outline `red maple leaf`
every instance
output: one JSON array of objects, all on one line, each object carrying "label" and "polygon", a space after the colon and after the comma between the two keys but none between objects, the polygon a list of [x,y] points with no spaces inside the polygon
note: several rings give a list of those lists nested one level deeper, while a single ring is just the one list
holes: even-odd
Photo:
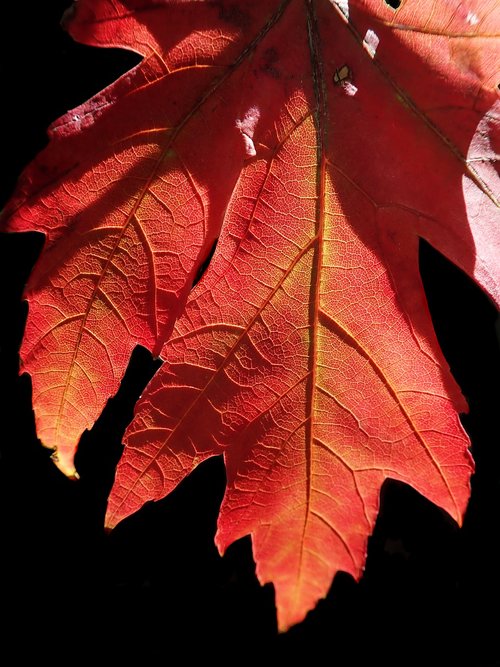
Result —
[{"label": "red maple leaf", "polygon": [[[325,593],[338,569],[359,578],[378,509],[380,487],[386,478],[402,479],[460,521],[468,498],[472,464],[458,414],[467,408],[435,340],[418,270],[418,240],[422,237],[460,267],[499,304],[498,178],[495,167],[498,121],[499,10],[496,2],[424,2],[395,11],[383,2],[311,0],[239,3],[80,0],[67,24],[72,35],[86,44],[129,47],[145,56],[139,66],[53,126],[51,144],[26,173],[6,213],[10,230],[38,229],[47,235],[46,247],[26,290],[30,311],[21,355],[24,369],[32,375],[38,433],[46,446],[55,448],[60,469],[73,475],[73,455],[80,433],[94,422],[107,398],[115,392],[134,346],[139,342],[166,361],[139,401],[109,502],[108,525],[113,526],[148,500],[164,497],[203,459],[224,453],[228,479],[216,541],[221,551],[238,538],[251,533],[259,580],[275,585],[280,628],[299,622]],[[216,252],[201,280],[189,294],[191,283],[218,236]]]}]

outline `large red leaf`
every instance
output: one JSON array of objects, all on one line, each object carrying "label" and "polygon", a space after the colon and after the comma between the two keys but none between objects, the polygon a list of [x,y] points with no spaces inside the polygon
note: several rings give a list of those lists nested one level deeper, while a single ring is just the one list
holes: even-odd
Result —
[{"label": "large red leaf", "polygon": [[[108,523],[111,527],[149,500],[163,497],[203,459],[223,452],[229,477],[216,540],[221,551],[236,538],[252,533],[258,578],[275,584],[280,628],[300,621],[326,591],[338,569],[359,576],[377,512],[381,483],[389,477],[406,481],[460,521],[468,496],[472,464],[457,413],[467,409],[436,343],[418,272],[418,238],[425,238],[478,282],[498,304],[500,296],[497,178],[494,163],[498,132],[498,7],[495,1],[403,3],[397,12],[382,1],[205,2],[80,0],[69,27],[77,38],[91,44],[126,46],[146,55],[140,66],[54,127],[51,146],[27,172],[12,207],[11,229],[44,229],[48,245],[28,287],[30,314],[22,355],[33,381],[38,430],[47,445],[57,447],[61,468],[70,473],[75,442],[116,388],[132,348],[138,341],[162,355],[166,362],[144,393],[126,437],[126,447],[109,502]],[[220,231],[215,257],[182,309],[193,275]]]}]

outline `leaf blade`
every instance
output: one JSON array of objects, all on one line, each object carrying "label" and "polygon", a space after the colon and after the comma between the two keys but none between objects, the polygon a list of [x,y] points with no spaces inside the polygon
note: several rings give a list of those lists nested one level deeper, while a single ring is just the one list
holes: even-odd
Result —
[{"label": "leaf blade", "polygon": [[[126,45],[145,56],[140,66],[54,126],[52,145],[26,175],[10,208],[12,229],[43,229],[49,244],[27,288],[31,312],[21,356],[33,377],[38,431],[45,440],[43,419],[49,418],[62,468],[71,475],[75,442],[116,389],[133,346],[139,342],[163,357],[165,364],[144,393],[125,438],[126,446],[109,501],[107,524],[112,526],[150,500],[162,498],[205,458],[223,453],[228,477],[216,540],[221,552],[236,539],[251,533],[259,580],[275,584],[280,629],[299,622],[325,593],[338,570],[360,577],[378,509],[380,488],[387,477],[407,482],[460,521],[468,499],[472,462],[458,414],[467,408],[437,344],[418,271],[418,240],[425,237],[498,300],[500,282],[496,158],[498,135],[498,10],[494,2],[424,3],[418,11],[406,3],[398,12],[371,0],[332,2],[217,3],[81,0],[69,27],[80,40],[93,45]],[[207,271],[188,297],[189,285],[220,231],[220,239]],[[105,192],[95,210],[79,209],[86,190]],[[120,111],[127,119],[114,128]]]},{"label": "leaf blade", "polygon": [[[467,440],[456,414],[466,406],[436,347],[418,271],[418,241],[414,209],[377,201],[337,164],[334,154],[345,147],[328,145],[326,158],[318,146],[328,143],[313,115],[321,105],[311,87],[307,94],[294,93],[293,106],[304,120],[285,135],[260,142],[277,148],[245,167],[231,199],[213,263],[191,296],[162,354],[166,364],[145,393],[126,436],[126,447],[110,499],[108,522],[110,526],[142,505],[141,484],[148,485],[147,499],[160,499],[205,458],[223,452],[228,478],[216,540],[221,552],[236,539],[251,533],[259,580],[275,585],[280,628],[299,622],[324,594],[339,568],[359,578],[378,509],[380,486],[389,477],[410,483],[460,521],[467,502],[472,465]],[[413,141],[414,117],[409,113],[407,141]],[[287,215],[279,210],[285,194],[292,203]],[[278,127],[294,112],[285,105]],[[402,259],[391,258],[395,245]],[[329,98],[338,107],[335,91]],[[399,261],[406,265],[402,276]]]}]

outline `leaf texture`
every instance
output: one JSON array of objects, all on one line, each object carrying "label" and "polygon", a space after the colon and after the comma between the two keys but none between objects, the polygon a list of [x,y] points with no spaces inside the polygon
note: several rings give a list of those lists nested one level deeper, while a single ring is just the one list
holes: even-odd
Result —
[{"label": "leaf texture", "polygon": [[[109,500],[107,522],[111,527],[149,501],[162,498],[207,457],[224,454],[228,483],[220,514],[216,541],[221,553],[236,539],[251,533],[259,581],[274,583],[280,629],[301,621],[327,591],[337,570],[361,575],[385,478],[407,482],[460,522],[468,499],[472,461],[458,416],[467,406],[437,345],[418,270],[418,238],[426,239],[500,302],[498,176],[495,165],[498,144],[499,8],[495,1],[402,2],[398,11],[381,1],[294,0],[256,3],[80,0],[69,23],[71,34],[89,44],[132,47],[145,57],[139,66],[53,128],[51,146],[27,172],[12,205],[11,229],[42,229],[47,235],[46,249],[27,287],[30,313],[22,354],[24,367],[32,375],[38,430],[46,445],[57,448],[60,466],[69,473],[77,440],[116,389],[134,344],[142,343],[165,361],[138,402]],[[194,275],[217,237],[216,251],[199,284],[188,294]]]}]

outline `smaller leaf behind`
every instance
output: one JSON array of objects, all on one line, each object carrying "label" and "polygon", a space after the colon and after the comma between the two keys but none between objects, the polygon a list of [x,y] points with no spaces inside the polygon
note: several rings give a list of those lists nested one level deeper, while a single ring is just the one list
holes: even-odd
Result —
[{"label": "smaller leaf behind", "polygon": [[[157,356],[183,306],[197,270],[219,234],[222,212],[246,153],[242,136],[227,109],[237,105],[236,99],[216,93],[238,60],[250,56],[257,26],[250,15],[243,27],[229,23],[211,3],[198,3],[195,13],[186,3],[112,2],[108,0],[80,0],[66,16],[66,27],[77,40],[96,46],[124,46],[144,56],[140,64],[82,106],[67,113],[50,128],[50,144],[26,170],[13,197],[2,216],[3,229],[10,231],[37,230],[46,236],[45,247],[25,289],[29,312],[21,353],[22,370],[31,374],[37,432],[44,445],[53,449],[56,463],[66,475],[75,475],[74,454],[82,430],[91,427],[109,397],[116,392],[134,346],[141,344]],[[213,179],[212,156],[218,156],[218,167],[225,172],[225,180]],[[224,39],[213,40],[213,34],[225,35]]]}]

